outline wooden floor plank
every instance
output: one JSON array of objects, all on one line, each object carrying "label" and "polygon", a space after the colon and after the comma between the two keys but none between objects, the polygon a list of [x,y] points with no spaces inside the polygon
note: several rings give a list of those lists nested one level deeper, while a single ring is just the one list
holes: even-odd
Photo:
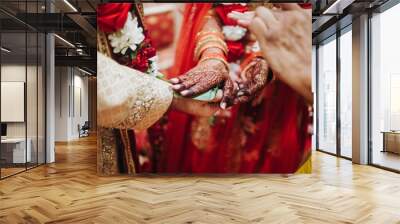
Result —
[{"label": "wooden floor plank", "polygon": [[40,167],[0,181],[0,223],[180,223],[400,223],[400,175],[368,166],[355,165],[348,161],[318,152],[313,154],[314,173],[310,175],[262,175],[194,176],[152,176],[130,177],[126,176],[108,177],[100,177],[96,175],[96,138],[93,136],[65,144],[56,144],[56,163]]}]

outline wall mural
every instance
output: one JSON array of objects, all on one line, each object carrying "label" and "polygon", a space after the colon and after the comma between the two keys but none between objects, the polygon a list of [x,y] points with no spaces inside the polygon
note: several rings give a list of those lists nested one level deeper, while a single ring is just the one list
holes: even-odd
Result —
[{"label": "wall mural", "polygon": [[[98,42],[97,78],[98,96],[98,175],[153,173],[311,173],[312,100],[311,83],[311,12],[309,4],[293,4],[273,5],[269,3],[230,3],[217,4],[208,3],[164,4],[105,3],[97,7]],[[284,43],[261,33],[266,26],[279,32]],[[291,24],[280,24],[282,16],[289,18],[304,18],[303,23],[288,19]],[[277,28],[294,27],[285,33]],[[279,47],[282,51],[271,50],[267,47]],[[291,35],[290,32],[301,32],[300,36]],[[293,63],[286,67],[282,61]],[[278,52],[273,57],[270,52]],[[294,38],[303,38],[299,42]],[[268,14],[269,20],[263,17]],[[257,24],[253,21],[263,21]]]}]

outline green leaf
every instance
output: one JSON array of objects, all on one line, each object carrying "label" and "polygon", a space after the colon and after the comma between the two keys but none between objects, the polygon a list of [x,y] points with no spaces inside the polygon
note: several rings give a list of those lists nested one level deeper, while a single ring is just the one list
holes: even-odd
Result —
[{"label": "green leaf", "polygon": [[216,96],[218,89],[218,87],[214,87],[216,88],[211,89],[204,93],[193,98],[193,99],[203,101],[209,101],[213,100]]}]

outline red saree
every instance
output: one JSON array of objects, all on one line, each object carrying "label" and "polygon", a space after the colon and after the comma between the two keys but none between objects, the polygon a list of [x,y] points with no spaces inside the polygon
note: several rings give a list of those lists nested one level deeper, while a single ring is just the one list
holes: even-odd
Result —
[{"label": "red saree", "polygon": [[[159,168],[160,172],[175,173],[181,172],[188,173],[294,173],[309,158],[311,145],[311,136],[308,129],[311,122],[307,105],[304,99],[287,85],[279,81],[274,81],[265,88],[261,102],[255,106],[250,103],[236,106],[232,108],[232,116],[228,118],[217,118],[212,125],[205,118],[201,119],[172,110],[168,115],[168,122],[165,139],[165,149],[162,156],[162,161]],[[177,48],[174,68],[170,72],[168,78],[176,77],[194,67],[196,63],[193,59],[193,53],[195,45],[195,36],[202,28],[207,11],[211,9],[212,4],[202,4],[188,3],[185,9],[182,28]]]}]

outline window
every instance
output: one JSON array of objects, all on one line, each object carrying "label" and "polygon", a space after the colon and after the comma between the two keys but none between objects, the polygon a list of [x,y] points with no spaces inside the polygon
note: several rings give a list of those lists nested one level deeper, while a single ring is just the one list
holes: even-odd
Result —
[{"label": "window", "polygon": [[352,35],[351,26],[344,30],[342,35],[340,37],[340,145],[340,154],[345,157],[352,158]]},{"label": "window", "polygon": [[397,5],[381,13],[375,14],[371,19],[371,27],[372,31],[371,56],[371,78],[370,119],[372,123],[370,127],[372,145],[371,154],[371,162],[376,165],[383,166],[391,169],[400,170],[400,102],[399,98],[400,94],[400,67],[399,58],[400,46],[399,42],[400,38],[400,33],[397,28],[400,20],[400,5]]},{"label": "window", "polygon": [[[2,115],[0,121],[2,128],[2,138],[0,146],[0,178],[4,178],[37,166],[41,164],[45,163],[45,59],[46,55],[45,50],[45,34],[11,16],[15,12],[8,14],[0,11],[0,16],[4,21],[0,25],[0,80],[1,84],[0,111]],[[41,12],[44,1],[36,1],[32,2],[22,1],[0,1],[0,6],[12,10],[17,10],[19,16],[27,15],[27,13],[37,13]]]},{"label": "window", "polygon": [[332,36],[326,43],[319,45],[318,52],[318,149],[324,151],[332,153],[336,153],[336,83],[336,37]]},{"label": "window", "polygon": [[316,74],[317,76],[316,67],[316,47],[314,44],[312,47],[312,83],[313,101],[313,128],[314,128],[312,136],[312,150],[316,150],[316,108],[317,102],[316,95],[317,97],[316,90],[316,79],[317,81]]}]

